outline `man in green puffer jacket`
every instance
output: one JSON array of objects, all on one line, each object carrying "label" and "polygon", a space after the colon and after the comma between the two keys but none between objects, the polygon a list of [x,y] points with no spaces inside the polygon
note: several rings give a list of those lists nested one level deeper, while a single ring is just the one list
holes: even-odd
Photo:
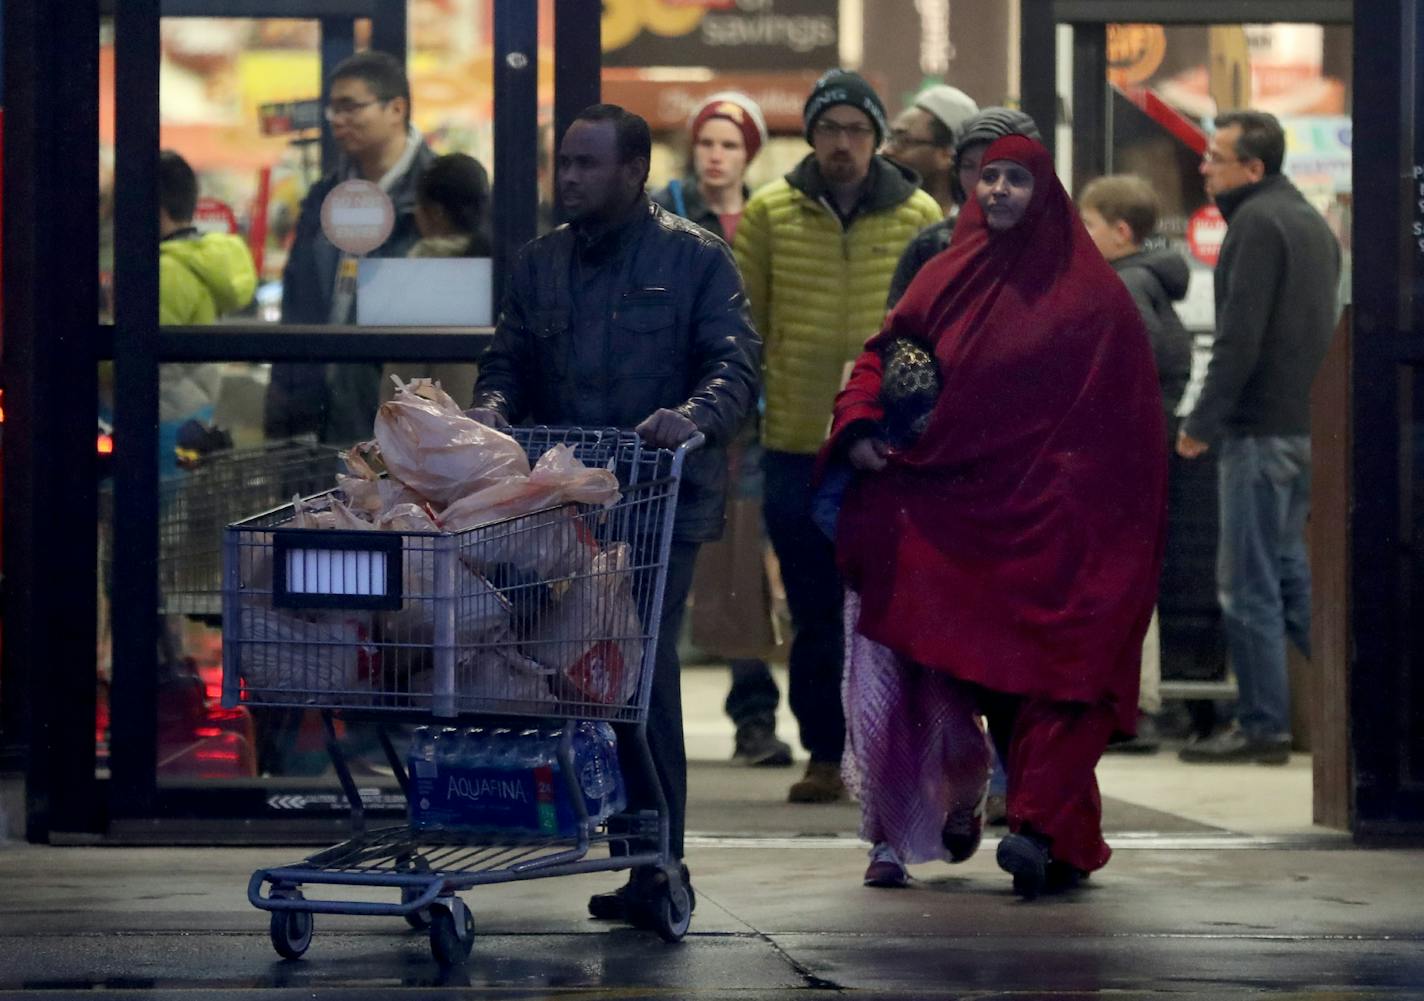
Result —
[{"label": "man in green puffer jacket", "polygon": [[937,202],[921,190],[917,174],[875,154],[887,134],[885,107],[868,83],[857,74],[837,69],[824,74],[813,88],[802,114],[811,151],[789,174],[757,191],[746,205],[733,244],[756,328],[764,339],[765,414],[762,427],[765,480],[764,518],[780,566],[795,633],[789,655],[790,703],[811,761],[804,778],[791,786],[791,802],[828,802],[846,796],[839,774],[845,727],[839,698],[842,661],[842,595],[832,545],[810,520],[811,477],[815,456],[823,440],[844,369],[882,325],[887,291],[899,256],[916,233],[942,217]]},{"label": "man in green puffer jacket", "polygon": [[[203,325],[248,306],[255,292],[257,277],[251,256],[242,238],[228,233],[199,233],[193,224],[198,188],[195,173],[181,155],[166,149],[160,153],[159,181],[160,203],[159,321],[161,325]],[[188,420],[211,421],[221,372],[215,363],[199,364],[163,364],[160,379],[160,468],[167,471],[175,467],[174,449],[178,427]]]}]

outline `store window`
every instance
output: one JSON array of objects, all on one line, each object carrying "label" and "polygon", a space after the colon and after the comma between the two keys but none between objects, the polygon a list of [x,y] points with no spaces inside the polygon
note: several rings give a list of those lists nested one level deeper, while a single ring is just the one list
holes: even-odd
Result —
[{"label": "store window", "polygon": [[[485,325],[492,320],[493,0],[410,0],[406,7],[406,58],[377,57],[377,77],[365,72],[335,87],[329,78],[334,49],[368,60],[380,26],[358,19],[347,38],[332,38],[330,21],[288,19],[166,18],[161,22],[160,144],[192,171],[196,212],[165,233],[160,259],[206,307],[195,311],[161,280],[162,321],[189,328],[209,322],[266,330],[285,322],[310,323],[387,339],[392,352],[387,362],[163,362],[159,370],[158,519],[157,779],[160,789],[235,783],[294,793],[282,801],[320,812],[345,808],[315,712],[221,708],[221,541],[224,525],[336,485],[341,449],[372,437],[375,409],[394,391],[392,378],[436,377],[460,403],[468,404],[476,373],[473,362],[402,362],[399,331]],[[348,725],[337,732],[359,778],[392,785],[374,730]],[[552,120],[552,1],[541,2],[540,117]],[[111,527],[101,521],[101,634],[106,638],[112,563]],[[356,194],[321,207],[328,189],[343,180],[372,181]],[[378,71],[392,65],[403,71],[411,98],[395,98]],[[100,154],[112,163],[113,117],[107,113]],[[359,246],[372,221],[389,228],[368,247]],[[111,659],[104,639],[98,656],[102,692]],[[101,706],[98,727],[103,775],[107,714]],[[112,34],[104,35],[106,64],[112,66]],[[103,104],[113,107],[111,72]],[[160,181],[172,164],[165,153]]]}]

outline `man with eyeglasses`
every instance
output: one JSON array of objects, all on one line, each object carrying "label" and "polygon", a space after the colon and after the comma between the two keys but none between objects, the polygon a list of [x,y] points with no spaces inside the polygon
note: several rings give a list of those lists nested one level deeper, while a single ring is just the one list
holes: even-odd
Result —
[{"label": "man with eyeglasses", "polygon": [[1336,322],[1341,248],[1321,215],[1281,173],[1286,138],[1275,116],[1248,110],[1221,115],[1200,168],[1206,190],[1229,225],[1215,270],[1216,330],[1203,389],[1178,434],[1177,452],[1192,460],[1212,449],[1217,455],[1220,506],[1217,575],[1229,660],[1240,690],[1235,721],[1228,729],[1182,748],[1182,761],[1286,764],[1292,747],[1286,637],[1310,656],[1310,574],[1304,539],[1310,492],[1310,385],[1325,356]]},{"label": "man with eyeglasses", "polygon": [[944,84],[927,87],[916,95],[911,106],[903,110],[893,121],[884,151],[887,157],[913,170],[920,176],[922,188],[936,200],[945,216],[949,216],[957,207],[953,176],[955,164],[954,145],[966,122],[979,111],[976,102],[961,90]]},{"label": "man with eyeglasses", "polygon": [[888,132],[884,106],[868,82],[855,73],[836,68],[818,79],[803,109],[806,139],[813,149],[790,173],[756,191],[746,205],[733,244],[756,327],[764,338],[764,519],[780,568],[795,631],[789,654],[790,700],[810,762],[804,777],[789,790],[790,802],[830,802],[846,797],[839,769],[846,733],[839,692],[843,655],[842,592],[831,543],[810,518],[812,472],[846,365],[858,356],[866,339],[881,328],[887,289],[898,256],[917,231],[942,217],[938,203],[918,187],[918,175],[875,153]]},{"label": "man with eyeglasses", "polygon": [[[321,232],[320,209],[328,193],[340,182],[358,177],[378,184],[392,199],[396,222],[389,238],[368,257],[404,257],[420,236],[415,219],[416,192],[420,177],[435,157],[410,121],[411,101],[409,84],[401,63],[387,53],[368,51],[351,56],[336,67],[328,90],[325,114],[342,155],[338,168],[312,187],[304,198],[283,276],[281,322],[318,325],[355,323],[355,259],[334,247]],[[264,423],[268,438],[315,432],[325,442],[348,443],[369,437],[379,400],[380,365],[356,364],[287,363],[274,365],[268,388]]]}]

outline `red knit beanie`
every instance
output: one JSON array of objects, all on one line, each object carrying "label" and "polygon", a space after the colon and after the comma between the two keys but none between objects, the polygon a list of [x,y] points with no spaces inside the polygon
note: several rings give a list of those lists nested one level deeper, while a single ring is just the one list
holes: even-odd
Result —
[{"label": "red knit beanie", "polygon": [[704,124],[714,118],[725,119],[738,127],[743,137],[749,162],[753,159],[767,139],[767,130],[761,111],[756,102],[742,92],[726,91],[708,96],[694,113],[689,128],[694,145]]}]

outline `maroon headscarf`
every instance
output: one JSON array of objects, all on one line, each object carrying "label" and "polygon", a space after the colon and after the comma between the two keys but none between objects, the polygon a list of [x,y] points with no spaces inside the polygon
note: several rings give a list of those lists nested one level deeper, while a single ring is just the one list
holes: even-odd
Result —
[{"label": "maroon headscarf", "polygon": [[1023,218],[1007,232],[991,233],[975,197],[959,215],[951,247],[925,265],[858,362],[838,400],[827,455],[837,454],[848,426],[880,418],[881,344],[903,335],[931,343],[945,383],[924,435],[905,452],[891,455],[887,470],[857,476],[846,496],[839,520],[837,552],[847,583],[861,595],[860,631],[906,658],[995,690],[1067,701],[1111,704],[1125,733],[1135,726],[1141,643],[1156,599],[1165,523],[1166,452],[1159,387],[1146,330],[1127,289],[1093,245],[1041,144],[1017,135],[994,141],[982,160],[1018,162],[1032,173],[1036,186]]}]

